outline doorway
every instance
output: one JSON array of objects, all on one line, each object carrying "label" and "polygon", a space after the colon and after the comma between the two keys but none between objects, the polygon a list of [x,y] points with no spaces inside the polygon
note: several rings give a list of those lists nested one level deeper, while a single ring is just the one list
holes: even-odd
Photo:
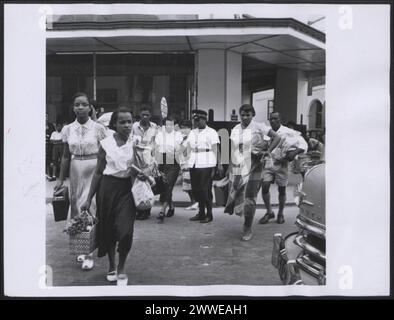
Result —
[{"label": "doorway", "polygon": [[273,112],[274,108],[274,89],[266,89],[268,90],[264,90],[253,92],[252,95],[252,103],[256,112],[255,121],[260,122],[268,123],[269,115],[269,114]]}]

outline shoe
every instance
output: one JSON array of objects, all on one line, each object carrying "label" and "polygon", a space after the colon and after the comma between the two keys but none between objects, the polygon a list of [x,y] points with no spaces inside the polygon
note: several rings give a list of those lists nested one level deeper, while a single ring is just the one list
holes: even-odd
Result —
[{"label": "shoe", "polygon": [[209,216],[207,216],[200,220],[200,223],[208,223],[212,221],[213,220],[213,216],[211,215]]},{"label": "shoe", "polygon": [[174,208],[169,210],[168,211],[166,215],[166,217],[170,217],[174,216],[174,211],[175,209]]},{"label": "shoe", "polygon": [[159,224],[163,223],[165,215],[164,212],[160,212],[158,216],[157,217],[157,223],[161,223]]},{"label": "shoe", "polygon": [[112,272],[108,272],[106,276],[107,281],[112,282],[113,282],[117,281],[118,277],[117,276],[117,272],[115,271],[110,271]]},{"label": "shoe", "polygon": [[50,177],[49,180],[51,182],[56,181],[56,177]]},{"label": "shoe", "polygon": [[89,258],[88,258],[84,260],[82,264],[82,269],[87,271],[91,270],[94,266],[94,262],[93,259]]},{"label": "shoe", "polygon": [[275,218],[274,212],[273,212],[270,214],[266,213],[259,221],[260,224],[265,224],[269,222],[269,220]]},{"label": "shoe", "polygon": [[184,209],[187,210],[198,210],[199,207],[198,202],[195,203]]},{"label": "shoe", "polygon": [[193,221],[199,221],[203,219],[203,216],[199,214],[196,214],[196,215],[188,220]]},{"label": "shoe", "polygon": [[117,286],[127,286],[128,282],[128,278],[126,274],[119,274],[117,277]]},{"label": "shoe", "polygon": [[252,238],[252,230],[250,229],[244,229],[243,236],[242,234],[241,240],[244,241],[250,241]]},{"label": "shoe", "polygon": [[82,262],[86,259],[86,255],[79,255],[78,257],[77,255],[77,259],[76,257],[77,262]]},{"label": "shoe", "polygon": [[278,214],[277,219],[277,223],[279,224],[283,224],[285,222],[283,214],[278,215],[280,214]]}]

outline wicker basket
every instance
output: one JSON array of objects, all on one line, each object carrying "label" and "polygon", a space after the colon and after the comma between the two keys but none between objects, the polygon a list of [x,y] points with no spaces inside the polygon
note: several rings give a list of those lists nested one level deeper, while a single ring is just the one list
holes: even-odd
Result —
[{"label": "wicker basket", "polygon": [[97,247],[98,246],[97,239],[97,224],[95,224],[90,231],[86,232],[84,232],[74,235],[70,235],[69,240],[70,255],[76,255],[89,254],[94,251]]}]

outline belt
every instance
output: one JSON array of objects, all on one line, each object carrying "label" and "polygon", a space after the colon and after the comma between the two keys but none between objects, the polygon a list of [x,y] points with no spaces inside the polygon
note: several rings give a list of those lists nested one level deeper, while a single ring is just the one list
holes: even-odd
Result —
[{"label": "belt", "polygon": [[194,148],[193,151],[197,153],[200,152],[208,152],[212,151],[212,149],[208,149],[198,148]]},{"label": "belt", "polygon": [[72,155],[72,159],[79,160],[86,160],[97,159],[97,154],[92,154],[90,155]]}]

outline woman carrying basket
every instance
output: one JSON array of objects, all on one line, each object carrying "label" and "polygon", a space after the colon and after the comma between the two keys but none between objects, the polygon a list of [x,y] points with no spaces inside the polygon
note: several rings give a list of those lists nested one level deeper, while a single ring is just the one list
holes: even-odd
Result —
[{"label": "woman carrying basket", "polygon": [[[132,114],[130,110],[126,108],[120,108],[112,114],[109,126],[115,132],[102,141],[98,154],[97,168],[91,183],[89,194],[86,201],[80,209],[84,211],[90,208],[94,196],[97,191],[97,211],[98,223],[97,227],[98,249],[98,256],[101,257],[107,255],[109,260],[109,270],[105,278],[111,282],[117,282],[117,285],[127,285],[128,278],[125,269],[125,264],[127,257],[132,245],[134,225],[136,210],[133,197],[131,191],[132,185],[132,181],[131,177],[134,154],[133,149],[133,142],[131,134],[132,128]],[[116,268],[115,257],[115,253],[116,245],[118,245],[119,260]]]},{"label": "woman carrying basket", "polygon": [[[71,213],[71,218],[74,218],[80,214],[79,210],[81,205],[86,198],[89,191],[89,187],[97,164],[97,153],[99,149],[99,142],[106,137],[106,128],[90,119],[89,115],[92,109],[88,96],[84,93],[76,93],[73,98],[73,110],[76,116],[76,120],[63,128],[61,132],[64,145],[60,168],[59,180],[54,189],[56,193],[63,185],[66,173],[70,167],[70,191]],[[77,261],[82,262],[82,269],[89,270],[93,268],[94,264],[92,253],[86,256],[82,255],[77,257]],[[91,206],[91,214],[95,216],[96,206],[95,200]]]}]

